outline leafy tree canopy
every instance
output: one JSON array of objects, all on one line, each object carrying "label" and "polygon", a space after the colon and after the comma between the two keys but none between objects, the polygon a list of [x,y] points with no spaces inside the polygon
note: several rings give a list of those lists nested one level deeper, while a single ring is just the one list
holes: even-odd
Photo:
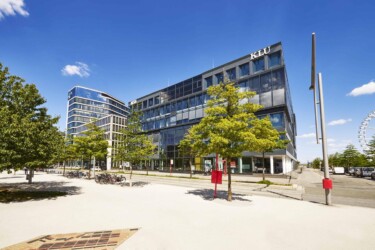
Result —
[{"label": "leafy tree canopy", "polygon": [[47,109],[42,106],[46,101],[41,95],[34,84],[24,84],[24,80],[18,76],[10,75],[7,67],[3,67],[0,63],[0,169],[9,168],[19,169],[24,167],[28,167],[32,169],[36,167],[45,167],[52,163],[57,149],[57,145],[55,141],[60,139],[60,135],[58,130],[55,126],[60,117],[52,117],[47,114]]}]

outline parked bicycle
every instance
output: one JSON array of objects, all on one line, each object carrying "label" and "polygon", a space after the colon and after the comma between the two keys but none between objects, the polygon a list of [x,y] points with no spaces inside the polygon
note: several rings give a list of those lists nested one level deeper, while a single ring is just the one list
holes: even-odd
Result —
[{"label": "parked bicycle", "polygon": [[68,178],[87,178],[87,173],[79,171],[70,171],[68,172],[67,172],[65,176]]},{"label": "parked bicycle", "polygon": [[122,183],[126,181],[126,180],[125,176],[113,174],[106,173],[102,173],[95,176],[95,180],[97,183],[104,184],[113,184]]}]

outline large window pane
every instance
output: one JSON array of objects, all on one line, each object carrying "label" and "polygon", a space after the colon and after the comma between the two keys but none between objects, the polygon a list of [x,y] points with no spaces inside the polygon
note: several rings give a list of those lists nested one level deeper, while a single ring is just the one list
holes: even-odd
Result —
[{"label": "large window pane", "polygon": [[167,94],[168,92],[168,99],[171,100],[175,99],[175,86],[170,86],[172,87],[168,87],[167,92],[168,90]]},{"label": "large window pane", "polygon": [[275,52],[277,53],[274,53],[270,55],[269,56],[269,66],[270,68],[274,66],[281,65],[281,56],[280,52]]},{"label": "large window pane", "polygon": [[178,83],[176,86],[176,98],[182,97],[183,95],[183,81],[182,83]]},{"label": "large window pane", "polygon": [[188,95],[192,93],[192,81],[191,79],[184,82],[184,96]]},{"label": "large window pane", "polygon": [[197,97],[196,95],[196,105],[198,106],[203,104],[203,96],[202,95],[198,95]]},{"label": "large window pane", "polygon": [[181,106],[182,104],[182,109],[184,109],[188,108],[188,99],[184,99],[183,101],[182,99],[182,103]]},{"label": "large window pane", "polygon": [[190,97],[189,100],[189,107],[195,107],[196,105],[196,97]]},{"label": "large window pane", "polygon": [[148,106],[153,106],[153,98],[150,98],[148,101]]},{"label": "large window pane", "polygon": [[276,106],[285,104],[285,90],[283,89],[276,89],[278,90],[273,90],[273,106]]},{"label": "large window pane", "polygon": [[260,81],[258,75],[257,77],[251,78],[249,81],[249,90],[258,93],[260,92]]},{"label": "large window pane", "polygon": [[183,110],[182,109],[182,101],[180,100],[178,101],[177,102],[177,111]]},{"label": "large window pane", "polygon": [[248,90],[248,81],[246,80],[247,81],[242,81],[238,84],[239,88],[239,92],[244,92]]},{"label": "large window pane", "polygon": [[253,61],[253,71],[256,72],[260,71],[265,69],[264,60],[263,56],[262,58],[258,59]]},{"label": "large window pane", "polygon": [[224,78],[223,77],[223,73],[217,73],[219,74],[215,74],[215,82],[216,84],[223,83]]},{"label": "large window pane", "polygon": [[250,64],[246,63],[239,66],[239,71],[240,77],[249,75],[249,65]]},{"label": "large window pane", "polygon": [[260,78],[261,88],[261,92],[266,92],[271,91],[272,87],[271,82],[271,75],[269,72],[268,74],[262,75]]},{"label": "large window pane", "polygon": [[202,81],[200,80],[193,82],[193,93],[198,92],[200,92],[202,89]]},{"label": "large window pane", "polygon": [[272,81],[273,89],[277,89],[284,88],[285,84],[284,69],[278,69],[280,70],[273,71],[272,74]]},{"label": "large window pane", "polygon": [[160,103],[160,98],[161,97],[157,96],[155,97],[154,98],[154,104],[156,105]]},{"label": "large window pane", "polygon": [[273,126],[277,128],[284,128],[284,124],[283,113],[274,113],[276,114],[272,114],[270,115],[270,119],[271,121]]},{"label": "large window pane", "polygon": [[261,93],[260,96],[260,104],[265,108],[271,107],[272,105],[272,101],[271,92],[264,92],[266,93]]},{"label": "large window pane", "polygon": [[256,104],[259,104],[259,94],[254,95],[252,98],[249,98],[249,102]]},{"label": "large window pane", "polygon": [[226,71],[229,81],[230,80],[235,80],[236,78],[236,70],[237,69],[233,68]]},{"label": "large window pane", "polygon": [[212,76],[205,78],[205,83],[207,88],[211,86],[212,86],[213,82]]}]

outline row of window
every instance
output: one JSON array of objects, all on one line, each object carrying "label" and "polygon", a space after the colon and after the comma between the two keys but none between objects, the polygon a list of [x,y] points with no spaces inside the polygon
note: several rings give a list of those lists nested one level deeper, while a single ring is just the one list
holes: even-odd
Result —
[{"label": "row of window", "polygon": [[[162,130],[159,134],[154,134],[152,135],[153,139],[153,142],[160,145],[161,149],[165,151],[171,151],[178,150],[173,146],[178,144],[184,137],[191,125],[186,126]],[[282,112],[278,112],[280,113],[275,113],[267,115],[269,116],[273,126],[277,128],[283,129],[285,125],[284,118],[284,113]],[[259,116],[260,119],[266,117],[264,116]]]},{"label": "row of window", "polygon": [[82,104],[76,104],[76,103],[69,106],[69,112],[73,110],[74,109],[76,109],[90,111],[98,113],[107,114],[114,114],[121,115],[125,115],[127,114],[123,111],[119,109],[113,107],[113,108],[109,110],[109,109],[100,108],[86,105]]},{"label": "row of window", "polygon": [[84,88],[79,87],[75,87],[68,93],[68,97],[69,99],[73,97],[81,97],[107,103],[111,104],[118,107],[122,109],[125,109],[125,105],[119,102],[112,99],[105,94],[99,92]]},{"label": "row of window", "polygon": [[[238,72],[236,67],[231,68],[225,71],[226,77],[231,81],[242,77],[249,76],[251,72],[250,71],[250,64],[251,64],[253,68],[252,72],[257,73],[261,71],[266,69],[265,64],[265,59],[266,58],[262,57],[260,58],[252,61],[238,66]],[[214,84],[217,84],[224,81],[224,72],[220,72],[212,76],[205,78],[205,82],[207,88]],[[275,66],[281,65],[281,55],[279,51],[268,56],[268,69],[269,69]]]},{"label": "row of window", "polygon": [[[229,80],[235,80],[247,76],[251,74],[257,73],[266,69],[272,69],[273,67],[281,65],[281,52],[276,52],[265,57],[262,57],[244,64],[226,70],[204,79],[205,86],[206,88],[224,81],[224,73]],[[144,109],[169,101],[198,92],[202,91],[204,87],[202,86],[201,75],[195,77],[171,86],[160,91],[160,95],[149,98],[133,106],[133,108]],[[266,68],[266,62],[268,63]],[[252,70],[250,67],[251,64]]]},{"label": "row of window", "polygon": [[[117,113],[125,115],[127,113],[123,110],[125,109],[121,109],[110,104],[106,104],[95,101],[84,99],[76,97],[74,98],[72,98],[69,102],[69,104],[73,104],[73,103],[77,104],[78,103],[93,106],[100,108],[104,108],[112,110],[117,112]],[[70,110],[71,110],[70,106],[69,109]]]},{"label": "row of window", "polygon": [[202,105],[206,103],[208,99],[208,95],[204,94],[193,96],[192,97],[177,101],[178,102],[172,102],[162,106],[153,109],[147,110],[143,112],[143,120],[146,119],[151,118],[156,116],[169,114],[174,112],[183,110],[184,109],[191,108]]},{"label": "row of window", "polygon": [[199,119],[203,117],[204,113],[204,109],[202,108],[199,108],[191,110],[186,110],[182,112],[172,116],[159,119],[146,121],[142,123],[142,129],[145,131],[164,128],[186,123],[198,121]]}]

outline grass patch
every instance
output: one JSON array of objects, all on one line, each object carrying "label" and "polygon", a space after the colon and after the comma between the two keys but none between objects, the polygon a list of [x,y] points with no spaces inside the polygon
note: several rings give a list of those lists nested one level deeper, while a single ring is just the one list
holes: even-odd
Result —
[{"label": "grass patch", "polygon": [[53,199],[58,197],[67,195],[67,192],[55,191],[14,191],[2,190],[4,191],[0,191],[0,203],[21,202],[32,200]]},{"label": "grass patch", "polygon": [[258,181],[257,184],[266,184],[268,186],[274,184],[274,183],[268,180],[261,180],[263,181]]}]

